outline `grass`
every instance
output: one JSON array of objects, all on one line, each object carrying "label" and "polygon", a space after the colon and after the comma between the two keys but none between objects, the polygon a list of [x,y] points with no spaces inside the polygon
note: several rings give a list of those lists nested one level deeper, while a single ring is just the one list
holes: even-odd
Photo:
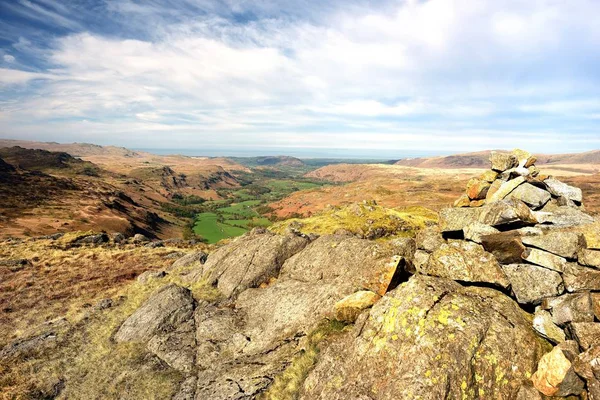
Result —
[{"label": "grass", "polygon": [[0,364],[0,399],[30,399],[51,398],[52,388],[59,382],[63,381],[67,384],[59,397],[73,399],[162,399],[171,398],[178,388],[183,378],[179,373],[147,358],[147,353],[141,344],[130,343],[116,344],[110,338],[126,318],[130,315],[153,293],[159,288],[171,282],[188,287],[197,300],[216,300],[220,293],[203,281],[190,286],[186,284],[178,277],[196,265],[190,265],[171,272],[164,278],[151,280],[145,284],[134,282],[114,292],[112,297],[125,299],[121,304],[103,311],[88,311],[73,307],[66,315],[71,327],[63,329],[59,337],[58,346],[41,354]]},{"label": "grass", "polygon": [[261,204],[261,200],[248,200],[246,201],[240,202],[233,205],[227,207],[219,208],[218,211],[224,214],[229,214],[238,215],[251,218],[259,214],[251,208],[260,204]]},{"label": "grass", "polygon": [[238,226],[229,225],[218,221],[219,217],[216,213],[205,212],[197,215],[197,218],[193,229],[195,233],[203,237],[210,244],[215,243],[223,239],[241,235],[246,232],[246,229]]},{"label": "grass", "polygon": [[274,224],[270,229],[277,233],[284,233],[290,226],[306,234],[312,233],[319,234],[332,234],[339,230],[345,230],[358,235],[369,238],[412,236],[420,229],[426,226],[437,222],[437,213],[424,207],[412,207],[391,209],[365,202],[366,203],[355,203],[351,205],[336,207],[331,207],[314,216],[306,218],[294,218]]},{"label": "grass", "polygon": [[242,220],[237,220],[233,219],[223,221],[228,225],[242,227],[246,229],[251,229],[249,228],[259,226],[263,227],[267,227],[271,225],[271,221],[267,218],[261,217],[262,218],[257,218]]},{"label": "grass", "polygon": [[260,399],[263,400],[296,400],[300,390],[305,379],[317,363],[320,351],[319,346],[324,340],[342,332],[346,325],[341,322],[332,320],[323,322],[314,330],[308,336],[305,350],[301,351],[292,361],[285,371],[276,377],[271,385]]}]

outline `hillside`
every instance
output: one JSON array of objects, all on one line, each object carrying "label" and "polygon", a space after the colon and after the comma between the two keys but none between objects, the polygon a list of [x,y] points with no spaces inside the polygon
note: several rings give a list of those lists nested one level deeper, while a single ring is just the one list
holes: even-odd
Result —
[{"label": "hillside", "polygon": [[[431,157],[425,158],[410,158],[397,161],[396,165],[426,168],[461,168],[465,167],[474,168],[487,168],[489,164],[489,158],[491,150],[484,151],[446,156]],[[581,153],[548,155],[542,154],[535,154],[538,160],[537,165],[576,165],[589,164],[600,165],[600,150]]]},{"label": "hillside", "polygon": [[[481,203],[440,209],[439,215],[422,207],[391,209],[366,201],[342,207],[330,207],[314,216],[274,224],[271,232],[260,227],[216,247],[164,240],[159,247],[114,239],[90,240],[98,235],[71,233],[60,237],[2,241],[0,248],[0,293],[4,293],[1,316],[0,387],[9,398],[198,399],[322,400],[367,398],[378,400],[417,398],[436,400],[442,398],[532,400],[547,398],[581,400],[593,398],[597,357],[600,248],[598,221],[586,213],[581,191],[531,169],[525,176],[486,171],[483,176],[498,187]],[[507,172],[517,159],[499,159],[494,168]],[[436,178],[448,186],[451,173]],[[430,187],[434,179],[421,174],[425,185]],[[472,177],[470,186],[485,178]],[[403,167],[402,179],[411,170]]]},{"label": "hillside", "polygon": [[305,166],[305,163],[301,160],[297,158],[289,156],[266,156],[262,157],[257,157],[256,162],[257,166],[281,166],[296,167],[300,167]]},{"label": "hillside", "polygon": [[77,143],[63,144],[55,142],[40,142],[9,139],[0,139],[0,147],[13,147],[17,146],[28,149],[37,149],[58,152],[68,153],[74,157],[82,157],[104,155],[108,155],[124,157],[140,157],[143,153],[133,151],[122,147],[110,146],[103,146],[86,143]]}]

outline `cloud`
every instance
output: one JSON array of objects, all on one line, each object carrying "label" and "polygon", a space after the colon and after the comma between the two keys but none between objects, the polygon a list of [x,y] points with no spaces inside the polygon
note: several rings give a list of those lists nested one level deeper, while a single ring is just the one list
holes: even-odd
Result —
[{"label": "cloud", "polygon": [[[565,151],[565,146],[555,139],[570,136],[570,147],[597,146],[599,103],[600,29],[591,16],[600,12],[600,3],[590,0],[517,2],[446,0],[383,2],[374,6],[358,2],[331,2],[322,10],[317,2],[294,3],[279,1],[247,2],[179,1],[166,8],[162,2],[107,1],[104,10],[111,19],[92,32],[67,5],[50,0],[22,0],[10,9],[21,16],[70,29],[68,33],[54,35],[40,46],[39,38],[19,37],[11,46],[21,63],[0,71],[0,83],[6,89],[0,98],[19,106],[3,109],[0,130],[8,135],[25,135],[52,140],[77,137],[86,128],[90,142],[110,139],[120,144],[128,130],[140,133],[128,137],[128,146],[169,145],[175,141],[200,145],[306,146],[405,148],[455,148],[514,147],[515,141],[538,146],[535,151]],[[4,54],[4,62],[13,64],[15,56]]]}]

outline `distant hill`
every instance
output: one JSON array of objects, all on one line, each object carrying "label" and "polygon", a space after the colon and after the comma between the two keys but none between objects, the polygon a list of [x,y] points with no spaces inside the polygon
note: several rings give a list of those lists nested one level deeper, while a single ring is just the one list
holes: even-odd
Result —
[{"label": "distant hill", "polygon": [[[396,165],[424,168],[489,168],[489,157],[492,150],[444,156],[421,158],[417,158],[401,159],[394,164]],[[549,155],[541,154],[536,154],[538,160],[537,165],[558,164],[600,164],[600,150],[589,151],[591,152],[579,153]]]},{"label": "distant hill", "polygon": [[303,161],[297,158],[289,156],[265,156],[261,157],[256,157],[256,164],[259,166],[280,166],[301,167],[305,165]]},{"label": "distant hill", "polygon": [[75,143],[65,144],[54,142],[43,142],[19,140],[7,139],[0,139],[0,147],[12,147],[17,146],[28,149],[38,149],[56,152],[62,152],[67,153],[74,157],[82,157],[104,155],[131,157],[140,157],[143,153],[133,151],[122,147],[110,146],[103,146],[86,143]]},{"label": "distant hill", "polygon": [[71,172],[77,174],[91,175],[96,176],[100,170],[97,166],[90,162],[76,158],[65,152],[53,152],[45,150],[35,149],[28,149],[18,146],[10,147],[0,148],[0,158],[15,167],[32,171],[49,172],[59,169],[64,173]]}]

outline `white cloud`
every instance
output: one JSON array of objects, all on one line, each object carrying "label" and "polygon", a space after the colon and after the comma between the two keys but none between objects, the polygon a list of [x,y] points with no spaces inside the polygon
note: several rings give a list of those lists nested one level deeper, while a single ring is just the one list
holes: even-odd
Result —
[{"label": "white cloud", "polygon": [[3,55],[3,60],[8,63],[13,63],[15,61],[15,57],[11,55],[7,54],[4,54],[6,55]]},{"label": "white cloud", "polygon": [[[84,32],[58,38],[48,50],[41,51],[23,37],[14,47],[37,54],[51,66],[44,71],[0,69],[0,84],[7,86],[32,84],[29,92],[15,94],[19,106],[4,110],[0,127],[5,132],[34,132],[51,119],[54,131],[80,133],[78,119],[91,121],[85,127],[99,134],[129,129],[154,135],[155,144],[171,142],[162,132],[179,132],[180,138],[219,141],[226,145],[240,139],[281,145],[301,143],[304,136],[310,144],[347,145],[360,135],[369,135],[372,145],[397,146],[413,142],[427,147],[434,138],[422,132],[435,129],[437,146],[478,142],[480,146],[495,145],[513,136],[504,133],[486,142],[475,132],[519,132],[520,136],[548,130],[546,122],[526,117],[533,112],[591,118],[598,115],[598,88],[596,48],[600,45],[600,27],[590,20],[600,12],[600,3],[591,0],[519,2],[450,0],[408,1],[379,8],[351,5],[313,19],[311,10],[302,10],[312,18],[263,18],[241,24],[218,15],[224,6],[208,1],[201,3],[206,15],[171,24],[163,22],[166,15],[184,19],[183,10],[166,10],[155,3],[141,5],[125,0],[109,2],[110,10],[123,18],[143,17],[144,24],[135,29],[152,29],[152,35],[143,40],[122,39]],[[59,18],[60,5],[46,0],[45,14],[63,26],[69,22]],[[284,6],[274,1],[259,4],[269,12]],[[397,132],[399,128],[422,133],[413,138]],[[239,12],[247,11],[251,3],[239,3]],[[20,0],[33,13],[35,4]],[[577,102],[563,100],[577,95]]]}]

